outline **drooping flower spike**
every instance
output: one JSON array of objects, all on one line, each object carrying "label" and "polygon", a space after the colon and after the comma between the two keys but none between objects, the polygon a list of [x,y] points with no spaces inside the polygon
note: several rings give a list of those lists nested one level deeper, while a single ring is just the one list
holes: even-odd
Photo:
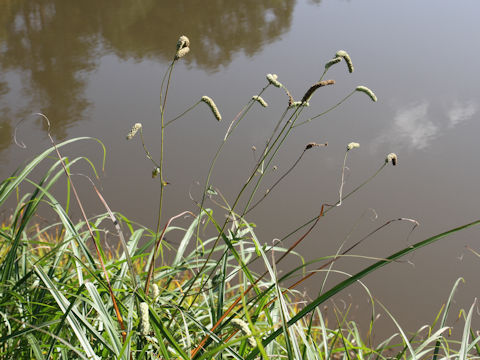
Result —
[{"label": "drooping flower spike", "polygon": [[336,57],[339,57],[344,59],[347,65],[348,71],[351,73],[353,73],[354,69],[353,63],[349,55],[346,51],[342,50],[340,50],[336,53]]},{"label": "drooping flower spike", "polygon": [[397,163],[397,159],[398,161],[397,155],[395,153],[391,153],[389,154],[388,154],[385,160],[386,164],[387,163],[391,162],[394,167]]},{"label": "drooping flower spike", "polygon": [[357,86],[356,91],[362,92],[368,95],[372,101],[376,102],[377,101],[377,97],[376,96],[371,89],[368,88],[364,86]]},{"label": "drooping flower spike", "polygon": [[268,103],[260,96],[254,95],[256,96],[252,96],[252,98],[253,100],[258,102],[259,103],[264,107],[267,107],[268,105]]},{"label": "drooping flower spike", "polygon": [[218,121],[221,121],[222,118],[220,113],[216,105],[213,100],[209,97],[207,96],[203,96],[201,99],[201,101],[206,103],[210,108],[215,117]]}]

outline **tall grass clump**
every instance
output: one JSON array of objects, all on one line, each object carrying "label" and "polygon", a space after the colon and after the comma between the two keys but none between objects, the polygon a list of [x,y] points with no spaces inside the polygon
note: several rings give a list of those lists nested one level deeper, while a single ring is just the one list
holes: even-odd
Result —
[{"label": "tall grass clump", "polygon": [[[326,63],[322,75],[295,99],[276,74],[268,74],[257,92],[245,98],[246,102],[235,117],[227,122],[225,134],[205,171],[202,195],[194,202],[195,208],[165,219],[165,193],[169,189],[165,169],[165,142],[168,128],[202,102],[209,107],[215,120],[222,120],[221,110],[211,97],[204,95],[173,119],[166,118],[167,98],[176,63],[189,54],[191,41],[182,35],[160,85],[160,154],[151,154],[143,136],[144,126],[136,122],[126,136],[129,141],[139,139],[152,166],[152,176],[159,181],[156,228],[148,229],[111,210],[99,189],[91,182],[93,191],[105,208],[105,214],[88,217],[70,171],[77,163],[87,161],[96,177],[97,170],[93,163],[83,157],[69,158],[62,155],[63,148],[75,142],[98,142],[105,151],[100,140],[85,137],[72,139],[56,144],[50,136],[51,146],[0,183],[0,206],[13,196],[17,206],[1,226],[0,258],[0,358],[9,359],[259,359],[373,359],[474,358],[479,356],[478,339],[471,326],[475,303],[464,315],[464,332],[458,343],[448,339],[447,315],[457,283],[434,323],[408,335],[399,325],[396,333],[384,336],[380,343],[372,343],[374,312],[366,335],[362,335],[359,325],[349,320],[347,314],[334,307],[336,321],[333,325],[319,307],[354,283],[360,283],[365,276],[416,250],[462,230],[480,224],[477,220],[430,237],[374,262],[356,274],[349,274],[333,269],[332,265],[369,237],[394,221],[405,221],[417,226],[414,220],[403,218],[390,220],[349,247],[341,247],[335,255],[319,254],[316,259],[280,274],[277,270],[280,262],[289,255],[301,256],[294,249],[333,211],[387,168],[398,163],[397,154],[391,153],[379,160],[378,170],[348,192],[344,191],[344,176],[349,154],[361,146],[354,142],[346,145],[337,202],[319,204],[317,213],[295,226],[281,239],[270,245],[257,238],[249,214],[260,203],[275,193],[276,186],[294,171],[306,151],[319,151],[328,143],[307,142],[294,163],[281,174],[273,165],[278,153],[298,126],[305,125],[337,108],[357,92],[362,92],[374,101],[378,100],[373,91],[360,84],[337,102],[308,118],[302,114],[306,106],[315,109],[315,98],[335,84],[335,80],[323,80],[331,67],[345,59],[349,73],[353,71],[353,63],[347,52],[342,50]],[[238,193],[228,202],[212,184],[212,173],[223,148],[254,106],[267,107],[266,95],[285,97],[285,107],[250,173],[239,185]],[[315,275],[324,282],[331,273],[344,275],[345,279],[321,291],[311,299],[299,303],[298,284]],[[157,261],[160,253],[171,247],[164,235],[171,232],[179,236],[174,255],[167,263]],[[62,205],[51,191],[61,177],[68,183],[67,200]],[[35,217],[40,207],[52,210],[56,220],[45,225]],[[277,179],[264,194],[259,193],[260,185],[271,170],[277,170]],[[82,221],[74,222],[70,215],[70,202],[76,202],[81,211]],[[49,167],[39,180],[33,180],[34,171],[43,162]],[[186,217],[191,221],[186,228],[177,225],[177,220]],[[261,262],[264,272],[255,272],[252,265]],[[48,118],[42,114],[36,114],[49,125]],[[317,268],[313,271],[305,271],[310,264]],[[115,237],[108,237],[113,225]],[[364,286],[367,296],[375,299]]]}]

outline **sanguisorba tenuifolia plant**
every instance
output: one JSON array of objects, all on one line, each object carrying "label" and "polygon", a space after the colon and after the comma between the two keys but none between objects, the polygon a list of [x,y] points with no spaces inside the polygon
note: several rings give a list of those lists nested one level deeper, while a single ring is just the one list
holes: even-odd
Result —
[{"label": "sanguisorba tenuifolia plant", "polygon": [[[475,358],[479,341],[470,328],[474,306],[466,313],[464,333],[458,345],[443,336],[447,330],[446,320],[456,283],[445,307],[428,330],[407,337],[401,328],[378,345],[371,344],[369,335],[362,337],[358,326],[334,309],[339,321],[332,327],[319,307],[336,294],[381,267],[417,249],[463,229],[479,224],[478,220],[423,240],[372,264],[356,274],[345,274],[345,280],[319,292],[311,301],[298,305],[296,287],[308,278],[323,273],[324,279],[334,272],[332,265],[337,259],[348,254],[367,238],[396,221],[407,221],[416,226],[413,219],[400,218],[389,221],[348,247],[341,246],[336,254],[324,256],[278,276],[277,266],[288,254],[299,256],[295,249],[329,213],[337,208],[391,164],[398,165],[397,154],[391,153],[381,160],[378,170],[351,190],[345,192],[345,171],[349,154],[362,149],[355,141],[346,145],[343,164],[339,164],[340,180],[337,202],[320,204],[316,214],[270,246],[257,238],[249,218],[250,211],[274,194],[278,184],[293,173],[306,151],[320,151],[327,143],[308,142],[300,149],[298,158],[281,173],[273,164],[279,151],[297,127],[305,125],[338,107],[356,92],[363,93],[373,101],[378,101],[374,92],[365,86],[358,86],[336,103],[308,118],[302,117],[305,107],[316,108],[315,96],[335,84],[335,80],[323,80],[329,69],[344,61],[350,74],[355,68],[347,51],[340,50],[326,63],[321,76],[296,99],[276,74],[267,74],[265,83],[256,94],[247,98],[246,103],[232,120],[225,123],[225,134],[206,169],[202,197],[195,200],[195,213],[188,211],[163,220],[164,196],[168,184],[164,166],[167,129],[202,102],[209,107],[218,123],[212,121],[211,126],[223,126],[221,112],[212,98],[206,95],[200,96],[197,102],[172,119],[166,119],[167,98],[175,64],[190,52],[190,40],[181,35],[162,82],[160,94],[160,154],[151,154],[144,140],[142,124],[136,122],[126,136],[129,141],[139,136],[148,159],[152,162],[152,177],[159,182],[158,220],[156,230],[147,229],[112,211],[99,190],[92,184],[94,192],[105,207],[105,214],[89,218],[83,211],[83,220],[75,224],[69,216],[70,190],[82,210],[81,200],[70,174],[72,167],[84,158],[69,159],[61,155],[62,148],[75,141],[89,141],[89,138],[78,138],[55,144],[0,184],[0,206],[13,194],[17,195],[18,206],[0,229],[0,330],[0,358],[73,359],[278,359],[376,359],[389,357],[419,359],[428,356],[434,358]],[[253,169],[239,185],[239,191],[229,203],[212,184],[211,178],[218,157],[233,133],[254,106],[269,107],[265,97],[270,87],[285,99],[285,109],[272,130],[264,147],[258,151]],[[173,260],[158,267],[157,253],[170,244],[163,241],[166,232],[181,233]],[[34,218],[40,203],[48,204],[59,220],[42,228]],[[69,187],[66,205],[62,206],[50,192],[61,175],[66,176]],[[30,179],[39,162],[52,161],[51,153],[57,154],[48,171],[37,182]],[[276,180],[264,193],[258,193],[267,174],[276,174]],[[175,220],[191,215],[191,223],[185,230],[175,226]],[[251,263],[262,261],[267,271],[259,274],[252,271]],[[217,235],[204,239],[203,224],[212,225]],[[105,224],[111,220],[116,230],[115,237],[110,239]],[[24,184],[34,187],[31,193],[20,196]],[[298,280],[286,287],[279,286],[295,276]],[[315,271],[306,272],[306,266],[317,264]]]}]

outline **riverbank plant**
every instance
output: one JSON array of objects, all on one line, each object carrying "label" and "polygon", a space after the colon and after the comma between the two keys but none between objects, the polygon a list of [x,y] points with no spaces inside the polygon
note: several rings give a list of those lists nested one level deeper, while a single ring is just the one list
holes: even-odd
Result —
[{"label": "riverbank plant", "polygon": [[[373,263],[355,274],[347,274],[331,266],[340,258],[347,255],[368,237],[395,221],[406,221],[414,227],[418,224],[413,219],[401,218],[388,221],[349,247],[342,246],[336,254],[319,254],[316,259],[281,274],[276,269],[287,256],[301,256],[295,250],[329,214],[387,168],[397,165],[397,155],[392,153],[378,160],[379,169],[347,193],[344,189],[344,178],[349,154],[361,146],[357,143],[346,144],[337,202],[320,204],[317,212],[301,224],[292,224],[292,231],[272,244],[257,238],[249,213],[267,198],[274,195],[276,186],[293,173],[305,152],[328,145],[311,142],[305,144],[296,161],[277,177],[268,190],[259,194],[265,175],[274,169],[273,161],[296,128],[314,120],[337,108],[355,94],[363,92],[366,100],[378,101],[372,89],[359,85],[337,102],[309,119],[302,116],[306,106],[315,107],[315,97],[336,83],[324,78],[330,68],[344,61],[350,73],[355,69],[347,51],[340,50],[325,65],[322,75],[296,100],[277,75],[267,74],[264,83],[228,124],[227,130],[206,170],[201,198],[193,200],[194,208],[165,219],[165,192],[169,190],[164,164],[167,155],[164,144],[168,128],[202,103],[210,108],[215,119],[223,122],[221,110],[210,96],[205,95],[178,116],[170,119],[166,117],[168,90],[173,79],[174,65],[190,52],[190,42],[186,36],[181,36],[162,82],[160,100],[160,154],[152,155],[143,137],[144,125],[135,123],[126,138],[131,141],[139,138],[152,167],[152,175],[159,183],[158,216],[156,229],[149,229],[111,209],[99,189],[91,182],[93,191],[103,204],[106,213],[91,217],[85,211],[71,172],[78,162],[88,161],[94,177],[98,172],[93,163],[83,157],[69,158],[62,155],[63,148],[74,142],[97,142],[105,155],[105,150],[99,140],[85,137],[68,140],[50,147],[0,183],[0,206],[15,200],[16,207],[3,222],[0,233],[0,357],[7,359],[258,359],[372,359],[475,358],[479,356],[478,337],[472,327],[475,304],[464,315],[464,331],[458,342],[449,339],[447,317],[458,280],[448,300],[433,322],[414,333],[407,333],[399,325],[396,333],[383,336],[381,341],[373,342],[375,311],[373,304],[369,329],[366,333],[331,301],[337,293],[359,282],[374,305],[374,297],[361,282],[365,276],[416,250],[462,230],[480,224],[478,220],[438,234],[411,245],[382,259],[373,259]],[[216,162],[225,145],[254,106],[269,107],[264,97],[268,89],[285,98],[285,109],[272,131],[251,172],[239,186],[238,192],[230,202],[210,182]],[[307,298],[297,290],[299,284],[314,275],[322,281],[332,273],[343,274],[345,279]],[[62,205],[52,193],[59,178],[65,178],[68,184],[67,200]],[[52,210],[56,220],[43,223],[38,216],[40,206]],[[83,220],[75,223],[70,216],[70,202],[77,202]],[[175,255],[165,261],[157,259],[164,249],[173,246]],[[32,180],[38,165],[51,162],[39,180]],[[168,232],[180,240],[173,245],[164,240]],[[323,308],[329,307],[335,321],[325,315]],[[37,115],[50,126],[48,119],[43,113]],[[316,268],[312,271],[305,271],[311,264]],[[264,271],[253,271],[260,264]]]}]

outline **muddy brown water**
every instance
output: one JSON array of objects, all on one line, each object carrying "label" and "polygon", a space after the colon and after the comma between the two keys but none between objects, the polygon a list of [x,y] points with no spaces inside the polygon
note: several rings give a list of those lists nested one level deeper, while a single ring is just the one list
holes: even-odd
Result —
[{"label": "muddy brown water", "polygon": [[[143,122],[146,142],[154,155],[159,152],[159,91],[162,77],[174,53],[179,34],[190,37],[192,51],[175,66],[167,107],[167,119],[175,116],[206,94],[217,102],[224,120],[218,124],[206,107],[202,105],[166,129],[166,175],[169,182],[165,199],[165,218],[195,208],[188,194],[198,198],[210,161],[229,124],[248,99],[264,86],[266,73],[275,73],[297,99],[320,77],[324,65],[340,48],[349,51],[356,70],[350,75],[343,63],[334,66],[326,77],[337,80],[335,85],[317,92],[303,115],[314,116],[361,84],[369,87],[379,96],[376,104],[359,92],[332,113],[295,129],[274,163],[280,170],[267,176],[263,192],[298,158],[307,142],[329,143],[327,148],[317,148],[307,152],[298,166],[247,219],[257,224],[257,234],[262,242],[271,243],[317,214],[322,203],[337,201],[345,146],[353,140],[361,145],[349,154],[344,191],[348,192],[377,170],[389,152],[398,153],[398,166],[385,168],[373,181],[326,216],[296,251],[307,260],[334,254],[345,238],[350,245],[387,221],[403,217],[417,220],[421,225],[409,236],[411,223],[397,221],[375,234],[352,253],[366,257],[382,258],[418,240],[480,218],[478,149],[480,84],[475,66],[480,54],[478,38],[480,3],[473,1],[332,1],[153,1],[117,1],[3,0],[0,5],[0,171],[4,179],[20,164],[48,145],[44,124],[30,114],[41,111],[51,119],[53,136],[58,140],[79,136],[96,136],[107,146],[107,165],[98,182],[111,208],[144,225],[155,227],[159,185],[150,175],[152,169],[137,139],[127,143],[125,136],[134,122]],[[457,277],[463,276],[466,281],[459,289],[452,319],[478,295],[480,260],[471,249],[480,252],[480,229],[476,228],[453,235],[369,276],[363,281],[374,297],[383,303],[409,331],[432,321]],[[263,97],[271,104],[266,110],[256,106],[238,128],[219,159],[211,182],[231,202],[255,164],[251,146],[261,149],[284,108],[286,99],[281,89],[269,88]],[[360,307],[351,314],[364,321],[369,315],[367,296],[359,285],[341,293],[336,304],[353,303]],[[101,148],[84,141],[66,149],[64,154],[89,156],[99,167]],[[84,179],[78,178],[89,214],[98,214],[103,210]],[[352,273],[373,261],[358,257],[340,260],[334,268]],[[308,296],[314,297],[322,281],[320,276],[306,284]],[[16,136],[28,146],[23,150],[13,144],[14,128],[24,118]],[[293,255],[284,270],[301,262]],[[77,172],[92,173],[82,164]],[[340,277],[329,279],[327,285],[333,285]],[[392,324],[383,314],[383,324]]]}]

